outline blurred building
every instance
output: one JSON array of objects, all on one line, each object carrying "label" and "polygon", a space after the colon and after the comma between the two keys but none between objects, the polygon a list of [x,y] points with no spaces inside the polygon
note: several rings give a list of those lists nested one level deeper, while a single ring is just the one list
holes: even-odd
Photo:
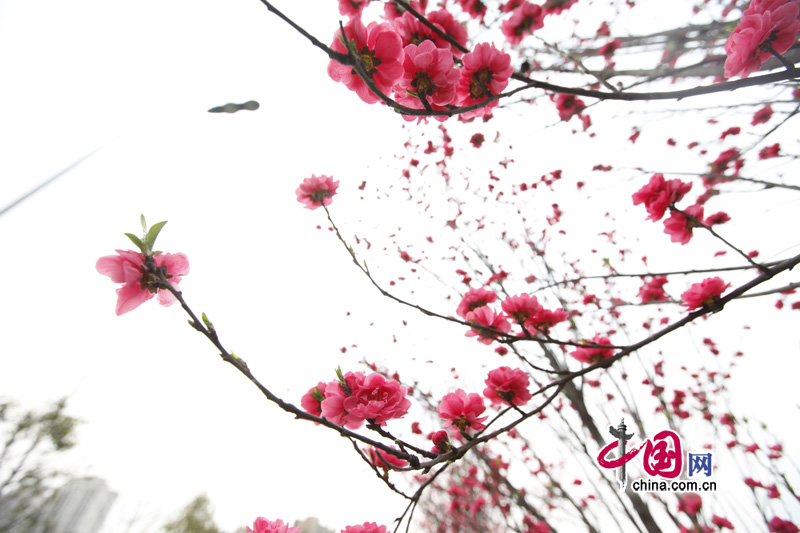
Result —
[{"label": "blurred building", "polygon": [[98,533],[117,495],[109,489],[104,481],[96,478],[80,478],[69,482],[59,489],[52,500],[43,504],[37,519],[34,523],[12,528],[9,533]]},{"label": "blurred building", "polygon": [[318,519],[314,517],[310,517],[302,521],[295,521],[294,527],[300,527],[302,533],[336,533],[331,529],[320,526]]}]

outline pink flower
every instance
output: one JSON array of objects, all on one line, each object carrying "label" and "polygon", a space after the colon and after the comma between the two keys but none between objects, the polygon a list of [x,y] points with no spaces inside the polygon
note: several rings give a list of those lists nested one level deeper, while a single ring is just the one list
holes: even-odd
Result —
[{"label": "pink flower", "polygon": [[290,527],[281,520],[279,519],[275,521],[270,521],[262,517],[258,517],[253,524],[253,528],[247,527],[246,529],[247,533],[301,533],[301,529],[298,527]]},{"label": "pink flower", "polygon": [[362,525],[347,526],[345,529],[341,530],[341,533],[387,533],[387,527],[382,525],[380,526],[373,522],[371,523],[366,522]]},{"label": "pink flower", "polygon": [[564,121],[569,121],[573,116],[581,114],[586,107],[585,103],[574,95],[563,93],[558,93],[553,99],[557,109],[560,119]]},{"label": "pink flower", "polygon": [[[465,46],[468,39],[468,34],[466,28],[454,18],[452,14],[447,9],[442,9],[432,12],[428,16],[428,20],[433,23],[438,25],[459,44]],[[450,48],[454,57],[461,58],[464,53],[455,48],[451,48],[451,46],[447,41],[442,42],[435,38],[436,43],[439,48]]]},{"label": "pink flower", "polygon": [[717,515],[712,515],[712,523],[721,529],[726,528],[733,530],[734,528],[733,524],[725,518]]},{"label": "pink flower", "polygon": [[668,282],[666,276],[655,276],[641,287],[639,291],[639,295],[643,303],[665,301],[669,299],[662,287]]},{"label": "pink flower", "polygon": [[360,380],[356,380],[357,387],[351,389],[351,393],[343,402],[343,406],[347,413],[348,420],[366,420],[384,426],[388,420],[402,418],[407,412],[412,402],[406,398],[407,389],[394,379],[388,379],[377,373],[373,373]]},{"label": "pink flower", "polygon": [[360,17],[361,14],[364,8],[369,2],[371,0],[339,0],[339,11],[341,15],[351,17]]},{"label": "pink flower", "polygon": [[331,177],[323,175],[318,177],[312,174],[311,178],[305,178],[301,184],[296,190],[297,200],[306,205],[307,208],[313,210],[321,206],[329,206],[332,202],[332,198],[335,194],[339,185],[339,181],[334,181]]},{"label": "pink flower", "polygon": [[774,158],[779,156],[780,146],[779,142],[773,145],[762,148],[759,152],[759,159],[765,159]]},{"label": "pink flower", "polygon": [[[503,333],[510,333],[511,326],[506,317],[503,313],[497,313],[487,306],[483,306],[466,314],[465,321],[472,323],[481,325]],[[494,334],[486,330],[472,328],[464,335],[468,337],[477,336],[479,342],[489,345],[498,337]]]},{"label": "pink flower", "polygon": [[769,103],[762,108],[756,111],[753,116],[751,123],[753,126],[764,123],[768,122],[771,118],[773,113],[773,109]]},{"label": "pink flower", "polygon": [[[463,66],[457,90],[457,101],[459,106],[469,106],[480,103],[489,97],[501,94],[508,84],[509,78],[513,72],[509,55],[496,49],[492,44],[482,43],[476,46],[474,51],[463,56]],[[499,103],[494,101],[483,107],[463,114],[463,118],[478,117],[483,116]]]},{"label": "pink flower", "polygon": [[720,277],[711,277],[703,280],[702,282],[693,284],[690,288],[681,295],[683,305],[687,306],[690,311],[706,305],[712,309],[714,309],[717,301],[722,293],[730,286],[730,283],[726,284]]},{"label": "pink flower", "polygon": [[[698,223],[678,211],[673,211],[669,218],[664,221],[664,233],[670,235],[671,242],[677,242],[683,245],[687,244],[693,237],[693,229]],[[701,222],[703,218],[703,207],[696,204],[685,209],[684,212]]]},{"label": "pink flower", "polygon": [[327,384],[323,382],[319,382],[316,386],[311,388],[307,393],[302,396],[301,403],[302,408],[307,412],[313,415],[320,417],[322,416],[321,407],[321,403],[325,398],[325,392]]},{"label": "pink flower", "polygon": [[[155,274],[147,271],[144,257],[141,253],[129,250],[115,250],[118,255],[101,257],[96,264],[96,270],[101,274],[110,277],[112,282],[125,284],[120,288],[116,290],[118,297],[115,311],[118,316],[133,310],[157,294],[159,303],[164,306],[170,306],[176,302],[175,296],[167,290],[160,288],[160,278]],[[162,271],[172,286],[177,289],[182,277],[188,274],[189,270],[188,258],[182,253],[173,254],[167,253],[153,256],[155,266]]]},{"label": "pink flower", "polygon": [[453,426],[457,427],[461,431],[465,431],[469,429],[480,431],[486,426],[482,423],[489,417],[479,417],[485,410],[483,399],[476,393],[466,393],[461,388],[453,393],[445,395],[438,407],[439,417],[445,420],[444,427],[447,428]]},{"label": "pink flower", "polygon": [[535,296],[531,296],[527,294],[520,294],[518,295],[509,297],[501,303],[501,307],[506,314],[520,324],[524,324],[527,320],[535,315],[542,307]]},{"label": "pink flower", "polygon": [[565,321],[569,318],[569,314],[562,309],[559,309],[554,311],[542,308],[532,317],[524,323],[524,327],[533,335],[540,332],[548,334],[551,327],[561,322]]},{"label": "pink flower", "polygon": [[769,532],[772,533],[796,533],[800,532],[800,530],[793,522],[784,520],[778,517],[774,517],[768,522]]},{"label": "pink flower", "polygon": [[497,297],[496,293],[482,288],[476,289],[469,289],[463,297],[456,311],[457,315],[464,319],[468,313],[480,307],[487,305],[496,301]]},{"label": "pink flower", "polygon": [[622,41],[616,37],[615,39],[611,40],[602,46],[598,49],[597,54],[606,57],[607,59],[611,58],[616,51],[622,46]]},{"label": "pink flower", "polygon": [[634,205],[638,205],[644,203],[648,215],[647,220],[657,221],[661,219],[670,205],[679,201],[693,188],[691,183],[685,183],[678,179],[674,179],[666,181],[661,173],[652,175],[649,182],[632,196]]},{"label": "pink flower", "polygon": [[387,452],[373,447],[368,450],[368,458],[373,465],[386,471],[392,469],[392,467],[403,468],[409,466],[409,462]]},{"label": "pink flower", "polygon": [[445,453],[451,450],[452,446],[449,441],[447,431],[443,430],[433,432],[430,437],[434,445],[431,451],[435,453]]},{"label": "pink flower", "polygon": [[696,516],[702,506],[702,498],[697,493],[686,493],[682,496],[679,496],[678,512],[683,512],[690,516]]},{"label": "pink flower", "polygon": [[[577,361],[588,364],[593,364],[607,359],[613,355],[613,348],[589,348],[578,348],[570,353]],[[592,339],[592,343],[603,345],[610,345],[612,344],[608,338],[598,334]]]},{"label": "pink flower", "polygon": [[[394,83],[403,73],[402,63],[403,57],[402,40],[391,23],[371,23],[365,28],[360,18],[351,18],[344,28],[346,38],[354,43],[354,48],[365,71],[382,93],[389,94]],[[334,81],[344,83],[348,89],[355,91],[364,102],[371,104],[377,102],[379,98],[367,86],[351,66],[331,60],[328,67],[328,74]],[[340,39],[341,30],[337,30],[330,48],[341,53],[347,53],[347,49]]]},{"label": "pink flower", "polygon": [[[448,49],[438,48],[431,40],[425,40],[418,46],[411,44],[404,49],[404,72],[396,87],[395,99],[399,103],[407,107],[418,109],[424,109],[423,98],[435,109],[443,110],[445,105],[452,104],[456,96],[456,85],[460,76],[454,65],[452,53]],[[434,118],[446,119],[446,117],[438,117]]]},{"label": "pink flower", "polygon": [[712,226],[722,224],[727,222],[731,220],[730,216],[723,212],[718,212],[706,218],[703,222],[706,226]]},{"label": "pink flower", "polygon": [[798,18],[800,6],[796,0],[774,0],[769,2],[755,2],[745,11],[739,24],[729,37],[725,44],[727,56],[724,75],[727,78],[740,74],[742,78],[748,77],[751,73],[760,69],[762,64],[772,55],[768,49],[770,46],[779,54],[786,52],[795,42],[800,25]]},{"label": "pink flower", "polygon": [[485,381],[487,387],[483,392],[484,396],[491,401],[492,405],[511,404],[518,406],[525,405],[532,397],[528,389],[529,383],[529,375],[520,369],[511,369],[507,366],[503,366],[489,372],[487,379]]},{"label": "pink flower", "polygon": [[342,377],[347,391],[339,381],[333,381],[327,384],[324,393],[324,399],[321,403],[321,411],[323,416],[335,424],[346,427],[350,429],[359,429],[363,424],[364,419],[348,417],[348,413],[344,407],[344,402],[353,391],[358,389],[365,377],[363,373],[359,372],[348,372]]},{"label": "pink flower", "polygon": [[510,44],[515,45],[519,44],[523,38],[534,31],[543,27],[543,21],[545,14],[541,6],[525,1],[518,7],[513,10],[511,16],[502,22],[502,31]]},{"label": "pink flower", "polygon": [[481,0],[458,0],[458,2],[464,12],[468,13],[472,18],[483,20],[486,11],[486,7]]}]

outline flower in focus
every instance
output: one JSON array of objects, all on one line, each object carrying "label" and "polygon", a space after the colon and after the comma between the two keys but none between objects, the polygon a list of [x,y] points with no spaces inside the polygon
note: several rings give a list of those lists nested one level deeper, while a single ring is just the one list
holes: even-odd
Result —
[{"label": "flower in focus", "polygon": [[396,467],[401,468],[409,466],[409,462],[382,450],[372,447],[367,452],[370,463],[377,467],[386,471],[390,470],[393,466]]},{"label": "flower in focus", "polygon": [[[160,277],[155,273],[149,271],[142,253],[129,250],[115,250],[118,255],[101,257],[96,264],[96,269],[100,274],[108,276],[115,283],[121,283],[125,285],[116,291],[118,296],[116,312],[118,316],[133,310],[157,294],[159,303],[164,306],[169,306],[175,303],[176,299],[171,292],[161,287]],[[180,281],[189,271],[189,265],[188,258],[182,253],[173,254],[167,253],[152,256],[156,268],[161,271],[173,287],[177,289]]]},{"label": "flower in focus", "polygon": [[[513,72],[509,55],[496,49],[492,44],[482,43],[475,46],[474,51],[463,56],[463,66],[457,90],[457,101],[459,106],[469,106],[477,104],[485,100],[489,97],[501,94],[508,84],[509,78]],[[464,118],[485,116],[494,106],[498,105],[498,101],[494,101],[483,107],[463,114]]]},{"label": "flower in focus", "polygon": [[677,242],[683,245],[687,244],[691,239],[693,235],[693,229],[697,224],[696,220],[702,223],[704,208],[700,205],[693,205],[683,211],[695,219],[693,219],[676,210],[664,222],[665,227],[664,232],[669,235],[672,242]]},{"label": "flower in focus", "polygon": [[644,203],[646,211],[649,215],[647,220],[657,221],[663,218],[669,206],[679,201],[693,188],[691,183],[685,183],[678,179],[665,180],[663,174],[658,173],[653,175],[647,185],[643,187],[632,196],[634,205],[638,205]]},{"label": "flower in focus", "polygon": [[529,375],[520,369],[512,369],[506,366],[503,366],[489,372],[487,379],[485,381],[487,387],[483,392],[484,396],[491,401],[492,405],[507,404],[512,404],[518,406],[525,405],[532,397],[528,389],[529,383]]},{"label": "flower in focus", "polygon": [[[490,328],[503,333],[510,333],[511,326],[506,317],[503,313],[497,313],[492,309],[487,306],[483,306],[466,314],[465,321]],[[477,336],[479,342],[489,345],[498,337],[491,332],[480,328],[472,328],[464,335],[470,337]]]},{"label": "flower in focus", "polygon": [[482,398],[476,393],[466,393],[461,388],[452,393],[445,395],[438,407],[439,417],[445,420],[444,427],[447,428],[453,426],[457,427],[461,432],[469,428],[479,432],[486,426],[482,423],[489,417],[479,417],[485,410],[485,406]]},{"label": "flower in focus", "polygon": [[321,404],[325,397],[325,392],[327,384],[323,382],[319,382],[316,386],[311,388],[307,393],[302,396],[301,403],[302,408],[307,412],[315,416],[320,417],[322,416],[321,408]]},{"label": "flower in focus", "polygon": [[[449,49],[437,48],[433,41],[427,40],[418,45],[410,44],[404,49],[403,74],[396,86],[396,101],[404,106],[417,109],[424,109],[423,98],[433,109],[444,110],[444,106],[454,102],[456,94],[456,85],[460,76],[453,62],[453,56]],[[445,120],[447,116],[435,116],[436,119]],[[408,120],[413,120],[414,116],[409,116]]]},{"label": "flower in focus", "polygon": [[545,14],[541,6],[525,1],[512,11],[511,16],[502,22],[502,31],[510,44],[515,45],[519,44],[525,37],[534,31],[543,27],[543,21]]},{"label": "flower in focus", "polygon": [[320,407],[323,416],[335,424],[346,427],[350,429],[358,429],[363,425],[364,419],[348,417],[348,413],[344,407],[344,402],[350,395],[353,391],[357,390],[365,377],[363,373],[359,372],[348,372],[341,377],[339,381],[333,381],[327,384],[324,393],[324,397]]},{"label": "flower in focus", "polygon": [[380,526],[373,522],[371,523],[366,522],[361,525],[348,526],[340,532],[343,533],[387,533],[387,527],[382,525]]},{"label": "flower in focus", "polygon": [[485,306],[496,301],[497,295],[492,291],[480,288],[476,289],[470,289],[466,292],[458,306],[456,312],[461,318],[466,318],[467,313],[475,310],[480,307]]},{"label": "flower in focus", "polygon": [[753,1],[750,6],[744,13],[738,25],[731,34],[725,44],[727,56],[724,68],[724,77],[729,78],[738,74],[743,78],[760,69],[763,62],[772,56],[770,48],[778,54],[784,53],[795,43],[800,24],[798,17],[800,5],[796,0],[773,0],[769,1]]},{"label": "flower in focus", "polygon": [[275,521],[270,521],[262,517],[258,517],[253,524],[253,528],[247,527],[246,529],[247,533],[301,533],[301,529],[298,527],[290,527],[281,520],[279,519]]},{"label": "flower in focus", "polygon": [[667,283],[667,276],[656,276],[644,284],[639,290],[639,296],[642,300],[642,303],[655,302],[664,302],[670,299],[669,298],[663,288]]},{"label": "flower in focus", "polygon": [[394,379],[387,379],[379,373],[373,373],[360,380],[356,380],[357,387],[351,387],[350,395],[342,401],[348,420],[366,420],[384,426],[388,420],[402,418],[407,412],[412,403],[406,397],[407,389]]},{"label": "flower in focus", "polygon": [[689,289],[681,295],[681,299],[690,311],[706,305],[710,308],[714,310],[717,301],[722,293],[730,286],[730,283],[726,284],[721,278],[717,277],[705,278],[702,282],[692,284]]},{"label": "flower in focus", "polygon": [[321,206],[329,206],[332,202],[332,198],[335,194],[339,185],[339,181],[334,181],[331,177],[323,175],[318,177],[312,174],[311,178],[305,178],[301,184],[296,190],[297,200],[306,205],[307,208],[313,210]]},{"label": "flower in focus", "polygon": [[[589,348],[578,348],[570,353],[577,361],[588,364],[593,364],[609,358],[613,355],[613,348]],[[595,344],[606,345],[610,345],[612,344],[608,338],[598,334],[590,341]]]},{"label": "flower in focus", "polygon": [[[344,27],[345,37],[351,42],[363,69],[375,84],[378,90],[385,94],[389,94],[394,83],[403,73],[402,63],[403,57],[402,39],[391,23],[371,23],[365,28],[360,18],[352,18]],[[342,64],[332,59],[328,66],[328,74],[334,81],[344,83],[347,88],[356,92],[363,101],[370,104],[377,102],[379,98],[367,86],[351,65]],[[342,30],[337,30],[331,48],[337,52],[348,54],[347,49],[340,38]]]}]

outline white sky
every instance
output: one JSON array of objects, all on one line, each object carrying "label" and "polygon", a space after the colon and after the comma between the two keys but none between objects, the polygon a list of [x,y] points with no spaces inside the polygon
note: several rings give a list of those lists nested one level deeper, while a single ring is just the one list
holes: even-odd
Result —
[{"label": "white sky", "polygon": [[[370,520],[389,525],[404,503],[387,491],[338,436],[294,420],[260,398],[257,390],[217,358],[212,346],[187,326],[180,308],[162,308],[153,301],[122,317],[114,316],[115,286],[93,269],[97,258],[130,246],[122,232],[137,233],[140,212],[152,223],[168,219],[157,248],[189,255],[192,270],[180,286],[196,312],[205,311],[219,330],[223,344],[243,358],[268,387],[292,402],[319,380],[330,380],[335,366],[356,370],[361,356],[379,360],[403,357],[406,368],[422,372],[449,368],[448,351],[479,367],[486,352],[458,328],[403,311],[370,289],[325,227],[324,213],[305,210],[295,201],[294,188],[311,173],[332,175],[343,183],[333,205],[346,220],[365,219],[364,225],[345,233],[366,232],[385,211],[360,211],[357,186],[364,180],[378,185],[397,179],[391,159],[407,137],[404,122],[388,110],[366,105],[326,76],[327,59],[255,0],[231,2],[77,0],[73,2],[0,0],[0,207],[89,152],[103,146],[95,156],[1,218],[0,233],[6,251],[0,273],[5,282],[0,315],[2,328],[0,392],[30,407],[70,395],[70,412],[84,420],[70,464],[75,473],[101,476],[121,495],[105,529],[111,532],[138,515],[133,531],[153,529],[200,492],[206,492],[216,507],[218,524],[229,531],[260,516],[288,521],[314,515],[333,528]],[[535,177],[569,162],[587,171],[609,154],[600,145],[576,163],[569,142],[559,150],[540,144],[556,116],[548,109],[542,124],[511,120],[507,137],[519,145],[518,163]],[[339,18],[335,1],[287,2],[278,6],[326,43],[331,38]],[[743,359],[745,387],[760,390],[791,384],[790,376]],[[209,107],[253,99],[262,103],[259,111],[217,115],[205,113]],[[744,222],[730,230],[755,245],[761,230]],[[610,195],[627,202],[635,185],[618,186]],[[795,366],[796,337],[781,358]],[[787,401],[782,410],[764,417],[797,416]],[[788,203],[775,219],[786,221],[797,204]],[[699,252],[673,248],[676,262]],[[623,144],[633,162],[641,145]],[[341,355],[338,348],[356,343],[360,348]],[[784,313],[774,324],[782,328],[791,318]],[[593,186],[608,193],[600,175]],[[662,238],[659,227],[643,239]],[[708,260],[718,245],[701,251]],[[401,332],[405,337],[396,345],[390,337]],[[738,208],[743,214],[754,205],[742,203]],[[674,168],[669,155],[660,164]],[[433,224],[423,235],[442,230]],[[415,416],[397,425],[406,429]]]}]

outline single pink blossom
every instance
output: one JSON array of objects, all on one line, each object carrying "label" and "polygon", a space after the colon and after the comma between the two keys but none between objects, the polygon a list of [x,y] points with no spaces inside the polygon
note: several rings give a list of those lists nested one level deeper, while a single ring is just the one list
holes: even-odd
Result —
[{"label": "single pink blossom", "polygon": [[350,429],[359,429],[363,424],[364,418],[350,417],[344,407],[344,403],[351,393],[358,389],[365,378],[364,374],[360,372],[347,372],[343,377],[346,390],[339,381],[333,381],[327,384],[324,393],[324,399],[321,403],[321,411],[323,416],[335,424],[346,427]]},{"label": "single pink blossom", "polygon": [[523,324],[543,308],[539,303],[537,297],[525,293],[513,296],[507,298],[502,302],[501,306],[504,312],[511,318],[519,324]]},{"label": "single pink blossom", "polygon": [[[125,284],[116,291],[118,296],[116,310],[118,316],[133,310],[157,294],[159,303],[164,306],[169,306],[177,302],[172,293],[165,289],[160,287],[160,279],[158,275],[149,271],[145,264],[145,258],[141,253],[129,250],[115,250],[118,255],[101,257],[96,264],[96,270],[101,274],[110,277],[112,282]],[[153,260],[156,266],[164,275],[172,286],[177,289],[182,277],[189,273],[189,264],[187,256],[181,253],[173,254],[167,253],[154,255]]]},{"label": "single pink blossom", "polygon": [[768,522],[769,533],[799,533],[800,529],[792,521],[784,520],[778,517],[774,517]]},{"label": "single pink blossom", "polygon": [[465,318],[468,312],[475,310],[480,307],[487,305],[496,301],[497,295],[492,291],[481,288],[470,289],[466,292],[458,306],[456,312],[461,318]]},{"label": "single pink blossom", "polygon": [[343,407],[347,413],[347,420],[362,421],[366,420],[384,426],[388,420],[403,418],[412,404],[406,397],[407,389],[394,379],[387,379],[379,373],[372,373],[362,380],[358,379],[353,382],[357,385],[351,388],[350,395],[343,400]]},{"label": "single pink blossom", "polygon": [[485,15],[486,11],[486,5],[480,0],[458,0],[458,2],[464,12],[469,14],[473,18],[482,21]]},{"label": "single pink blossom", "polygon": [[657,221],[661,219],[669,206],[679,201],[693,188],[691,183],[685,183],[678,179],[665,180],[663,174],[658,173],[651,176],[649,183],[632,195],[634,205],[638,205],[643,203],[648,214],[647,220]]},{"label": "single pink blossom", "polygon": [[719,212],[714,214],[707,217],[703,222],[707,226],[712,226],[722,224],[727,222],[731,220],[730,216],[723,212]]},{"label": "single pink blossom", "polygon": [[434,445],[431,451],[434,453],[445,453],[451,450],[452,446],[449,440],[448,436],[447,431],[443,430],[439,430],[431,434],[430,438]]},{"label": "single pink blossom", "polygon": [[665,227],[664,232],[669,235],[672,242],[676,242],[685,245],[693,238],[693,228],[698,224],[694,219],[702,223],[704,210],[702,206],[696,204],[685,209],[684,212],[694,218],[693,219],[676,210],[664,222]]},{"label": "single pink blossom", "polygon": [[[487,306],[483,306],[466,314],[465,321],[484,326],[503,333],[510,333],[511,326],[506,317],[502,312],[498,314],[492,309]],[[489,346],[498,336],[481,328],[472,328],[464,335],[470,337],[476,336],[478,341]]]},{"label": "single pink blossom", "polygon": [[[457,21],[449,11],[445,9],[441,9],[428,14],[428,20],[433,23],[438,25],[459,44],[465,47],[468,39],[468,33],[466,29],[461,23]],[[451,46],[445,39],[443,44],[440,40],[434,39],[439,48],[450,48],[454,57],[459,58],[463,57],[463,52],[456,48]]]},{"label": "single pink blossom", "polygon": [[339,181],[334,181],[331,177],[323,175],[318,177],[312,174],[311,178],[305,178],[301,184],[296,190],[297,200],[306,205],[307,208],[313,210],[321,206],[329,206],[332,202],[332,198],[335,194],[339,185]]},{"label": "single pink blossom", "polygon": [[686,493],[679,497],[678,511],[683,512],[690,516],[696,516],[702,506],[702,499],[699,494],[693,493]]},{"label": "single pink blossom", "polygon": [[351,17],[360,17],[363,10],[370,1],[371,0],[339,0],[338,7],[341,15]]},{"label": "single pink blossom", "polygon": [[772,145],[762,148],[759,152],[759,159],[765,159],[774,158],[779,156],[780,146],[779,142]]},{"label": "single pink blossom", "polygon": [[560,118],[563,121],[569,121],[573,116],[580,115],[586,107],[585,103],[579,98],[574,95],[562,93],[560,93],[551,98],[555,104]]},{"label": "single pink blossom", "polygon": [[[397,102],[404,106],[416,109],[424,109],[423,98],[433,109],[444,110],[444,106],[454,102],[456,95],[456,88],[460,75],[453,62],[453,56],[449,49],[437,48],[433,41],[427,40],[418,45],[410,44],[404,50],[403,75],[397,83],[395,97]],[[445,116],[435,118],[445,120]],[[414,120],[413,116],[407,118]]]},{"label": "single pink blossom", "polygon": [[281,520],[279,519],[275,521],[270,521],[262,517],[258,517],[253,524],[253,528],[247,527],[246,529],[247,533],[301,533],[301,529],[298,527],[290,527]]},{"label": "single pink blossom", "polygon": [[372,447],[367,451],[367,455],[370,462],[372,464],[376,467],[387,471],[393,469],[392,467],[403,468],[409,466],[409,462],[382,450]]},{"label": "single pink blossom", "polygon": [[760,69],[764,61],[771,57],[770,46],[778,55],[785,52],[795,43],[800,24],[798,17],[800,6],[796,0],[774,0],[770,2],[756,2],[744,12],[739,24],[732,32],[725,44],[727,56],[724,71],[724,77],[729,78],[738,74],[743,78]]},{"label": "single pink blossom", "polygon": [[733,524],[730,521],[723,517],[718,516],[715,513],[712,517],[712,523],[720,529],[727,528],[733,530],[734,528]]},{"label": "single pink blossom", "polygon": [[452,393],[445,395],[438,407],[439,417],[445,420],[443,426],[446,428],[454,426],[461,431],[465,431],[469,429],[476,431],[482,430],[485,426],[483,423],[488,417],[478,417],[485,411],[485,407],[482,397],[475,393],[466,393],[461,388]]},{"label": "single pink blossom", "polygon": [[513,45],[517,45],[522,41],[524,37],[530,34],[534,31],[543,27],[543,21],[545,14],[541,6],[525,1],[512,11],[510,17],[502,22],[502,32],[506,37],[509,43]]},{"label": "single pink blossom", "polygon": [[647,282],[640,288],[639,293],[642,303],[667,301],[669,299],[663,288],[663,287],[668,281],[666,276],[656,276]]},{"label": "single pink blossom", "polygon": [[[371,23],[365,28],[359,17],[353,17],[344,27],[345,37],[352,43],[364,70],[382,93],[389,94],[395,82],[403,73],[402,63],[403,57],[402,39],[391,23]],[[352,66],[342,64],[332,59],[328,66],[328,74],[334,81],[344,83],[347,88],[356,92],[364,102],[371,104],[379,100],[378,96],[372,92],[358,75]],[[331,48],[337,52],[348,54],[347,49],[340,38],[341,30],[337,30]]]},{"label": "single pink blossom", "polygon": [[[577,348],[569,354],[578,361],[587,364],[593,364],[609,358],[613,355],[613,348],[594,348],[588,347],[586,348]],[[608,338],[598,334],[594,336],[591,342],[595,344],[606,345],[610,345],[612,344]]]},{"label": "single pink blossom", "polygon": [[491,401],[492,405],[511,404],[518,406],[525,405],[532,397],[528,389],[529,385],[529,377],[527,373],[519,369],[512,369],[506,366],[503,366],[489,372],[487,379],[485,381],[487,387],[483,392],[484,396]]},{"label": "single pink blossom", "polygon": [[[482,43],[475,46],[474,51],[463,56],[463,66],[457,90],[457,102],[459,106],[469,106],[478,104],[490,97],[501,94],[508,84],[509,78],[513,72],[510,55],[496,49],[492,44]],[[499,103],[496,99],[488,105],[463,114],[463,118],[478,117],[483,116]]]},{"label": "single pink blossom", "polygon": [[759,124],[766,123],[770,120],[773,114],[773,110],[770,104],[766,104],[763,108],[761,108],[754,113],[751,123],[754,126]]},{"label": "single pink blossom", "polygon": [[382,525],[380,526],[373,522],[371,523],[366,522],[361,525],[347,526],[345,529],[341,530],[341,533],[387,533],[387,527]]},{"label": "single pink blossom", "polygon": [[690,310],[696,309],[706,305],[714,309],[717,301],[722,293],[730,286],[731,283],[725,284],[721,278],[717,277],[705,278],[702,282],[692,284],[690,288],[681,295],[681,299],[686,307]]}]

